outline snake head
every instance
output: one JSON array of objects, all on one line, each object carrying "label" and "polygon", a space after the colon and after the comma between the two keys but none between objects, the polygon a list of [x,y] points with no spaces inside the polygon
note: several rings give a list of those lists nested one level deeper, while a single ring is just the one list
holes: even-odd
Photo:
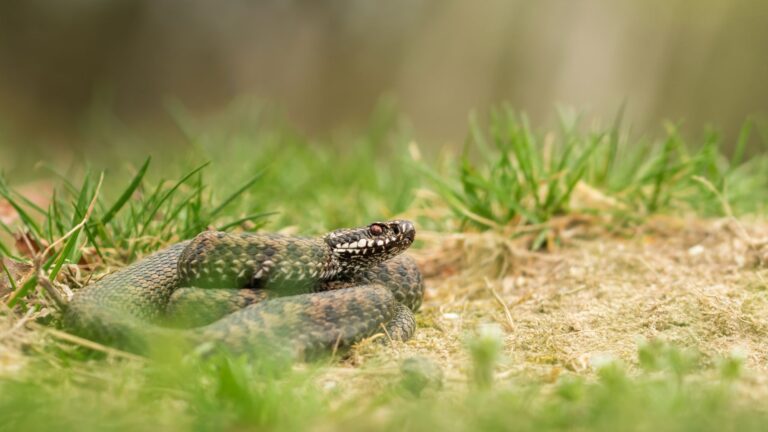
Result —
[{"label": "snake head", "polygon": [[364,227],[334,230],[323,237],[335,256],[339,259],[340,263],[349,269],[367,267],[385,261],[407,249],[413,243],[415,236],[414,224],[406,220],[395,220],[384,222],[376,222]]}]

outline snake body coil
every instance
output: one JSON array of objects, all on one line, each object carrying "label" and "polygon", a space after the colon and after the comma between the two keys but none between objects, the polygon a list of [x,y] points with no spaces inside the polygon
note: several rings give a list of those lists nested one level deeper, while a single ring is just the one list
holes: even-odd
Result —
[{"label": "snake body coil", "polygon": [[235,234],[207,231],[188,241],[179,243],[105,277],[77,292],[64,313],[64,325],[83,336],[137,351],[145,350],[153,338],[171,337],[180,338],[193,344],[219,347],[236,353],[246,353],[267,347],[277,347],[305,357],[319,352],[347,347],[382,330],[392,339],[407,340],[415,330],[414,312],[420,306],[423,294],[423,282],[415,262],[407,255],[399,255],[414,241],[415,229],[409,221],[375,222],[367,227],[337,230],[317,238],[288,236],[275,234]]}]

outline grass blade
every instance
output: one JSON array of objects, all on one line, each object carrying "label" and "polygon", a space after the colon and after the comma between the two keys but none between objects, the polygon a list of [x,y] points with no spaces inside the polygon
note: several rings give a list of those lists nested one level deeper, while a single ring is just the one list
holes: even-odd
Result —
[{"label": "grass blade", "polygon": [[146,173],[151,161],[151,157],[149,156],[133,178],[128,186],[108,211],[103,216],[99,222],[103,225],[107,225],[123,207],[132,196],[141,183]]},{"label": "grass blade", "polygon": [[11,295],[6,304],[7,308],[13,308],[17,304],[19,300],[27,295],[37,284],[37,275],[35,274],[27,279],[24,284]]},{"label": "grass blade", "polygon": [[148,214],[144,219],[144,223],[138,236],[143,236],[150,223],[159,209],[176,191],[183,183],[209,165],[211,162],[207,162],[193,170],[180,179],[176,184],[165,193],[148,213]]},{"label": "grass blade", "polygon": [[260,213],[244,217],[228,223],[224,225],[215,228],[220,231],[226,231],[233,227],[237,226],[245,222],[250,221],[254,221],[265,218],[272,215],[278,214],[280,212],[263,212],[265,213]]},{"label": "grass blade", "polygon": [[54,280],[58,274],[63,265],[66,260],[70,255],[74,249],[79,239],[79,235],[81,231],[81,228],[78,228],[70,237],[67,241],[64,247],[60,252],[50,273],[49,279]]},{"label": "grass blade", "polygon": [[18,202],[12,198],[8,192],[4,187],[0,186],[0,194],[14,209],[17,213],[24,224],[38,239],[42,237],[42,233],[40,228],[38,224],[30,216]]},{"label": "grass blade", "polygon": [[261,170],[253,177],[246,182],[239,188],[234,192],[227,197],[220,205],[210,212],[209,216],[212,220],[219,212],[225,208],[238,197],[256,183],[259,179],[263,178],[264,170]]}]

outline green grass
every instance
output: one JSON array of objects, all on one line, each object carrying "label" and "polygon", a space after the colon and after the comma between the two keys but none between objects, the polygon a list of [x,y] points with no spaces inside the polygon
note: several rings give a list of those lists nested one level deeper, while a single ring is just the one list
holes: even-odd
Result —
[{"label": "green grass", "polygon": [[[364,131],[317,140],[308,138],[263,110],[230,112],[208,120],[194,119],[179,106],[170,107],[187,144],[183,156],[144,158],[101,172],[80,164],[58,173],[59,166],[44,169],[56,188],[50,204],[43,209],[0,179],[0,195],[18,211],[21,220],[13,226],[0,225],[0,254],[24,261],[12,237],[22,232],[33,246],[55,245],[39,264],[52,279],[69,263],[124,263],[210,227],[228,230],[278,229],[292,225],[309,234],[414,211],[422,227],[479,230],[540,226],[534,249],[544,243],[551,219],[569,214],[577,186],[581,181],[618,203],[610,209],[579,209],[584,212],[607,213],[620,223],[659,213],[721,216],[730,208],[735,215],[765,214],[768,197],[768,154],[744,155],[752,124],[747,122],[737,143],[728,143],[709,132],[700,143],[684,139],[672,124],[658,140],[631,136],[622,125],[621,115],[608,127],[586,128],[577,116],[563,112],[557,129],[537,131],[523,115],[502,106],[486,120],[473,120],[463,153],[440,160],[412,160],[408,148],[411,138],[394,111],[383,105]],[[653,343],[639,346],[637,368],[610,362],[598,368],[595,380],[566,372],[553,383],[531,376],[496,377],[503,358],[503,343],[492,330],[466,339],[466,377],[440,379],[439,366],[417,359],[403,370],[366,365],[351,381],[321,363],[299,368],[223,357],[204,360],[169,354],[145,363],[117,359],[50,339],[27,346],[27,364],[18,375],[0,375],[0,430],[289,430],[320,429],[387,430],[760,430],[768,419],[760,403],[745,403],[738,390],[749,384],[737,356],[708,363],[674,347]],[[0,312],[15,317],[53,304],[34,276],[18,282]],[[418,211],[417,189],[431,188],[451,211],[437,220]],[[104,138],[116,148],[137,139],[121,133]],[[50,316],[42,321],[55,326]]]},{"label": "green grass", "polygon": [[228,183],[232,174],[247,176],[253,172],[263,172],[264,176],[258,187],[253,189],[248,199],[262,203],[268,210],[279,212],[272,218],[275,226],[300,225],[306,230],[317,232],[333,227],[365,224],[373,219],[384,218],[405,211],[411,202],[414,188],[419,184],[419,176],[405,167],[409,135],[401,120],[391,106],[382,103],[372,116],[368,126],[358,133],[342,133],[319,139],[309,139],[273,114],[260,109],[237,111],[238,115],[226,115],[203,123],[194,121],[179,107],[172,109],[185,138],[199,153],[219,167],[214,183]]},{"label": "green grass", "polygon": [[[752,123],[746,122],[735,145],[730,145],[713,132],[707,132],[702,143],[692,143],[685,140],[671,124],[666,126],[666,136],[659,139],[634,138],[623,129],[621,113],[610,127],[585,129],[578,116],[561,111],[558,129],[539,131],[533,129],[525,115],[516,113],[509,106],[493,110],[487,124],[471,123],[463,154],[458,160],[449,160],[443,171],[422,166],[433,186],[451,207],[457,220],[480,229],[491,229],[512,225],[544,225],[554,217],[568,213],[570,201],[578,184],[584,182],[617,202],[611,209],[584,208],[588,212],[615,214],[621,220],[661,213],[678,213],[691,212],[704,216],[724,216],[723,198],[735,214],[765,213],[768,196],[768,157],[764,152],[745,159],[744,150],[751,133]],[[545,239],[546,226],[535,245]]]},{"label": "green grass", "polygon": [[762,430],[768,415],[759,405],[740,404],[741,358],[728,356],[709,368],[699,363],[696,356],[659,343],[645,344],[639,350],[641,370],[630,375],[623,365],[610,361],[596,367],[596,380],[566,374],[550,384],[520,376],[496,381],[493,372],[500,357],[479,346],[497,341],[468,341],[475,365],[466,382],[424,385],[414,392],[413,375],[386,369],[364,369],[353,385],[345,383],[350,377],[324,374],[322,364],[296,371],[288,367],[224,357],[201,360],[165,356],[145,365],[133,363],[90,364],[68,367],[39,364],[22,377],[0,379],[0,430],[111,430],[118,431],[156,429],[173,431],[204,430],[296,430],[338,428],[357,430],[418,430],[438,428],[442,430],[654,430],[677,431]]}]

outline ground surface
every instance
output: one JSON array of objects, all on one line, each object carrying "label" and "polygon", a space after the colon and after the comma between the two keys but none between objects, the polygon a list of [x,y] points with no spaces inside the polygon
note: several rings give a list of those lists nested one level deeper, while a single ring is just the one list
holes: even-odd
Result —
[{"label": "ground surface", "polygon": [[[739,387],[747,399],[765,400],[768,395],[768,348],[764,343],[768,328],[768,269],[765,265],[768,227],[764,222],[656,217],[637,227],[609,230],[586,219],[570,218],[562,223],[557,245],[541,252],[531,252],[527,246],[530,239],[497,232],[451,234],[423,231],[419,233],[420,247],[413,251],[426,277],[425,302],[418,317],[419,329],[414,339],[388,348],[364,341],[348,357],[330,363],[310,380],[331,398],[330,406],[358,405],[361,398],[375,405],[370,398],[399,380],[402,362],[413,357],[425,359],[441,373],[446,390],[465,388],[471,380],[472,361],[466,347],[479,330],[490,325],[503,341],[502,353],[492,372],[497,383],[524,381],[548,385],[576,375],[591,380],[605,363],[618,361],[626,366],[631,377],[638,368],[638,347],[651,343],[668,343],[695,354],[702,369],[693,375],[705,379],[722,358],[734,355],[744,360],[745,373]],[[17,319],[4,319],[0,335],[0,374],[6,378],[24,376],[27,365],[44,361],[57,368],[63,365],[50,351],[50,344],[81,346],[85,341],[69,340],[62,334],[31,321],[52,312],[45,309]],[[133,362],[121,353],[113,351],[110,362]],[[109,376],[108,370],[99,369],[82,373]],[[376,424],[375,416],[366,411],[362,416]],[[331,428],[338,427],[338,419],[324,423]],[[380,406],[383,419],[393,415]],[[142,366],[120,366],[123,371]]]},{"label": "ground surface", "polygon": [[[595,365],[610,359],[637,365],[637,344],[658,339],[698,351],[708,360],[735,353],[745,357],[747,367],[761,373],[768,371],[768,346],[764,343],[768,324],[768,270],[761,263],[765,258],[757,240],[768,238],[768,225],[709,221],[657,218],[642,227],[617,235],[581,227],[573,229],[565,243],[549,252],[533,253],[526,250],[522,241],[516,242],[496,233],[441,235],[436,233],[422,233],[427,246],[415,252],[427,276],[427,290],[420,318],[421,328],[415,339],[402,347],[401,355],[417,353],[434,358],[453,375],[460,376],[466,363],[462,357],[464,339],[483,323],[496,323],[503,331],[507,360],[499,374],[534,373],[555,378],[561,373],[591,374]],[[743,228],[749,237],[739,237]]]},{"label": "ground surface", "polygon": [[[506,362],[497,371],[503,376],[522,373],[555,378],[561,373],[592,374],[595,365],[611,359],[637,364],[637,344],[658,339],[697,350],[708,360],[735,353],[745,358],[747,367],[757,372],[768,372],[768,346],[764,342],[768,329],[768,269],[765,265],[768,224],[756,222],[656,217],[643,226],[612,233],[584,222],[561,232],[561,244],[548,251],[532,252],[526,248],[526,237],[514,240],[507,235],[493,232],[452,234],[420,232],[421,248],[412,251],[425,275],[427,289],[419,317],[420,329],[413,340],[395,347],[393,362],[411,355],[423,355],[437,362],[449,376],[459,379],[466,374],[465,340],[482,325],[495,324],[503,331]],[[346,362],[353,366],[381,349],[364,343]],[[0,356],[6,372],[18,369],[13,359],[22,356],[4,344]],[[6,329],[3,336],[22,330],[25,319]]]}]

